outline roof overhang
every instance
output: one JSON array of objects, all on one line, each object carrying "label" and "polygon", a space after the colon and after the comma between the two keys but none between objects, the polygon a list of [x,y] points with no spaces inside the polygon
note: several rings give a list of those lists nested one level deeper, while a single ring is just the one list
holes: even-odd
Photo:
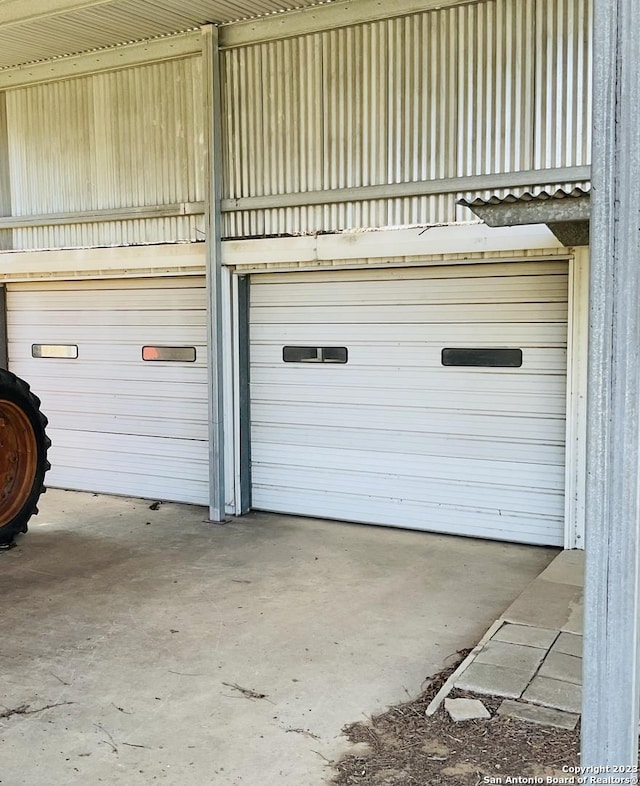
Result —
[{"label": "roof overhang", "polygon": [[187,0],[73,0],[0,0],[0,69],[11,68],[22,65],[165,36],[199,28],[206,24],[224,25],[230,23],[280,15],[286,12],[330,4],[334,0]]},{"label": "roof overhang", "polygon": [[538,224],[546,224],[562,244],[567,247],[589,245],[590,190],[577,187],[569,191],[561,188],[551,192],[544,191],[534,192],[511,193],[500,197],[494,196],[459,200],[460,204],[467,207],[490,227],[501,227]]},{"label": "roof overhang", "polygon": [[203,25],[212,24],[221,27],[220,44],[222,48],[247,45],[276,38],[301,35],[380,19],[413,14],[465,4],[470,0],[396,0],[392,3],[382,3],[378,0],[0,0],[0,70],[9,69],[107,49],[200,29]]}]

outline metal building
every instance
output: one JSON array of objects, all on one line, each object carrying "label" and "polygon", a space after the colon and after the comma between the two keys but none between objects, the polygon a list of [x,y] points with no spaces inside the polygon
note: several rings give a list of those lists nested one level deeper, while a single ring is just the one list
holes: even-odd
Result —
[{"label": "metal building", "polygon": [[31,15],[14,2],[0,8],[0,277],[5,289],[8,365],[34,385],[51,420],[52,486],[209,504],[213,519],[255,508],[572,548],[583,546],[588,255],[584,229],[590,174],[591,0],[400,0],[385,7],[369,0],[287,4],[273,0],[198,0],[187,5],[170,0],[47,0]]}]

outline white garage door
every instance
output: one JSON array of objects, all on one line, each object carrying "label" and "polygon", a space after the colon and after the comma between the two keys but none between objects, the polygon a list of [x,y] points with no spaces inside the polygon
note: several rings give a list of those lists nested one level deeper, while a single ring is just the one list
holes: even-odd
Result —
[{"label": "white garage door", "polygon": [[567,293],[567,264],[534,262],[368,271],[267,274],[254,276],[251,283],[251,387],[253,507],[260,509],[532,543],[563,544]]},{"label": "white garage door", "polygon": [[[206,352],[206,299],[204,278],[179,278],[118,281],[15,284],[7,288],[9,368],[28,381],[42,401],[42,407],[50,422],[52,468],[46,479],[49,486],[205,504],[208,500],[208,452]],[[179,348],[176,360],[143,360],[143,346],[149,358],[166,356],[167,348]],[[77,346],[77,358],[46,355],[74,355]]]}]

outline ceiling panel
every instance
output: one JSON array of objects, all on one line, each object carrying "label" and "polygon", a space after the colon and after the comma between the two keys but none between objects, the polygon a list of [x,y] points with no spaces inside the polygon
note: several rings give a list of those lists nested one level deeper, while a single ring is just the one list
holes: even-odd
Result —
[{"label": "ceiling panel", "polygon": [[[26,20],[20,18],[19,11],[11,18],[8,3],[0,25],[0,69],[31,62],[154,37],[195,28],[207,22],[222,24],[317,5],[319,0],[294,0],[288,4],[285,0],[163,0],[112,0],[108,2],[96,2],[66,13],[62,11],[50,14],[45,11]],[[1,12],[4,1],[0,0]],[[323,5],[332,0],[324,0]]]}]

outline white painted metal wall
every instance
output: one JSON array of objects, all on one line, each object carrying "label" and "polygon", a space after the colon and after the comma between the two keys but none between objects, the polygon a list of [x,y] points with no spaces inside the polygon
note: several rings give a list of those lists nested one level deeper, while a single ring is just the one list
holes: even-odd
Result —
[{"label": "white painted metal wall", "polygon": [[[12,214],[19,216],[198,202],[203,201],[204,153],[201,57],[192,57],[11,90],[6,92]],[[193,241],[203,238],[202,216],[179,217],[13,229],[13,248],[24,249]]]},{"label": "white painted metal wall", "polygon": [[[235,198],[397,183],[473,175],[589,164],[590,143],[590,45],[591,0],[487,0],[480,2],[228,50],[223,53],[226,198]],[[225,217],[225,234],[230,237],[452,221],[468,216],[456,206],[454,195],[365,200],[339,204],[232,211]]]}]

